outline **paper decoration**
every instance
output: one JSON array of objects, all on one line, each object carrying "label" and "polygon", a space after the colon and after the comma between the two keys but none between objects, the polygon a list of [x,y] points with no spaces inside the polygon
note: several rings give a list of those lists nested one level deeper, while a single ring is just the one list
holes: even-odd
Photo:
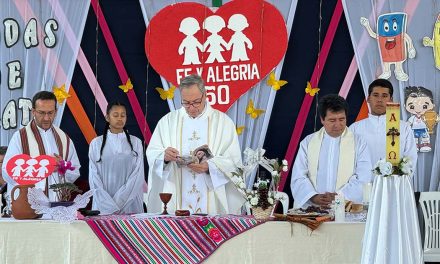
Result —
[{"label": "paper decoration", "polygon": [[[151,20],[146,31],[145,42],[145,50],[149,61],[155,70],[170,83],[179,84],[182,78],[190,74],[200,74],[205,81],[207,88],[208,102],[215,108],[224,112],[243,94],[264,78],[281,60],[287,48],[287,35],[286,24],[282,15],[275,6],[265,1],[259,0],[235,0],[222,5],[215,13],[208,7],[202,4],[189,2],[172,4],[159,11]],[[163,39],[174,39],[165,45]]]},{"label": "paper decoration", "polygon": [[438,113],[434,109],[435,105],[433,99],[433,94],[429,89],[419,86],[410,86],[405,88],[405,108],[411,115],[408,120],[408,122],[413,130],[415,141],[416,139],[417,150],[421,152],[430,152],[431,150],[430,134],[434,133],[434,127],[440,120]]},{"label": "paper decoration", "polygon": [[440,14],[439,14],[436,21],[434,25],[434,31],[433,29],[432,40],[428,37],[424,37],[423,40],[423,44],[425,47],[428,46],[433,48],[433,54],[436,68],[440,70]]},{"label": "paper decoration", "polygon": [[171,86],[168,90],[164,90],[163,88],[157,87],[155,88],[159,93],[162,100],[173,99],[174,97],[174,93],[176,88],[175,86]]},{"label": "paper decoration", "polygon": [[65,84],[61,85],[63,86],[58,87],[54,86],[53,88],[53,92],[56,97],[58,104],[62,105],[62,104],[64,101],[65,100],[71,96],[72,95],[69,95],[65,88]]},{"label": "paper decoration", "polygon": [[246,110],[246,114],[248,114],[251,118],[255,119],[259,117],[261,114],[265,112],[263,109],[256,109],[252,100],[250,99],[247,106]]},{"label": "paper decoration", "polygon": [[63,206],[50,207],[50,202],[48,198],[41,189],[37,188],[30,188],[28,192],[28,198],[31,208],[35,210],[37,214],[45,214],[49,216],[54,220],[63,223],[70,223],[77,219],[77,213],[78,209],[86,207],[90,200],[95,190],[90,190],[83,194],[78,194],[73,201],[73,205],[65,207]]},{"label": "paper decoration", "polygon": [[[258,148],[254,150],[248,147],[243,151],[243,165],[244,175],[248,174],[249,173],[255,169],[260,163],[260,162],[263,158],[265,153],[265,149],[261,148]],[[256,175],[252,175],[250,181],[252,186],[254,184],[255,176]]]},{"label": "paper decoration", "polygon": [[119,85],[120,90],[121,88],[126,94],[129,90],[133,89],[133,86],[131,82],[130,78],[128,78],[126,83],[122,85]]},{"label": "paper decoration", "polygon": [[316,96],[314,95],[320,91],[320,88],[312,88],[311,83],[309,82],[307,82],[307,85],[305,89],[305,93],[309,94],[311,96]]},{"label": "paper decoration", "polygon": [[245,126],[238,126],[237,128],[236,126],[236,131],[238,135],[241,135],[243,132],[245,128]]},{"label": "paper decoration", "polygon": [[46,155],[41,155],[33,158],[26,154],[20,154],[12,157],[7,163],[6,167],[6,171],[13,180],[19,184],[35,184],[47,178],[52,174],[56,167],[56,160],[54,157]]},{"label": "paper decoration", "polygon": [[391,65],[394,64],[395,68],[394,73],[397,80],[402,81],[408,81],[408,76],[404,71],[402,65],[407,58],[407,52],[409,58],[415,58],[416,52],[410,37],[406,32],[407,14],[400,12],[395,13],[388,13],[380,15],[377,20],[377,33],[373,32],[366,17],[361,17],[360,21],[361,25],[365,27],[371,37],[377,39],[381,56],[383,67],[383,73],[377,78],[388,79],[391,75]]},{"label": "paper decoration", "polygon": [[287,81],[283,80],[277,80],[276,81],[274,72],[271,72],[267,81],[267,84],[272,87],[275,91],[277,91],[283,86],[288,83]]}]

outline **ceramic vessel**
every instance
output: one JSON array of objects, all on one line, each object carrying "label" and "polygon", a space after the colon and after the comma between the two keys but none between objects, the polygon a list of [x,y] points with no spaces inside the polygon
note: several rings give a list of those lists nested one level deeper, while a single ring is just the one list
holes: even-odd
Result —
[{"label": "ceramic vessel", "polygon": [[[32,184],[30,185],[20,185],[14,186],[12,190],[11,189],[12,212],[12,216],[16,219],[33,219],[41,217],[41,215],[35,213],[35,210],[31,208],[31,207],[28,201],[28,189],[36,186]],[[18,188],[19,192],[19,193],[17,198],[15,200],[15,193]]]}]

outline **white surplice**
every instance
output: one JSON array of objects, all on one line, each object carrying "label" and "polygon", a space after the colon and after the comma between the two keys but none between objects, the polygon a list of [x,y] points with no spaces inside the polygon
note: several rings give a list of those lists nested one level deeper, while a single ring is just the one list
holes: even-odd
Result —
[{"label": "white surplice", "polygon": [[[167,210],[172,213],[177,209],[189,209],[193,212],[200,208],[199,212],[213,214],[239,214],[245,200],[230,179],[231,175],[241,163],[241,153],[234,123],[227,115],[206,105],[204,112],[196,118],[189,117],[184,108],[169,113],[160,120],[153,134],[146,152],[149,165],[148,188],[148,202],[147,207],[149,212],[162,212],[163,205],[159,198],[159,193],[164,192],[173,194]],[[208,160],[209,174],[204,173],[200,174],[194,173],[187,168],[179,168],[175,162],[164,163],[164,152],[166,148],[172,147],[178,150],[181,155],[188,155],[190,151],[206,143],[211,150],[214,157]]]},{"label": "white surplice", "polygon": [[319,156],[316,183],[316,189],[313,185],[309,178],[308,153],[308,146],[312,138],[318,131],[306,137],[301,143],[292,169],[291,188],[294,201],[294,208],[306,207],[312,204],[310,198],[317,194],[328,192],[342,192],[346,200],[352,201],[356,203],[362,203],[363,193],[363,184],[370,182],[370,176],[372,167],[368,150],[365,141],[358,136],[354,136],[355,154],[355,162],[353,174],[349,179],[347,183],[338,190],[336,188],[339,162],[341,137],[334,138],[325,133],[322,140]]},{"label": "white surplice", "polygon": [[[2,166],[2,175],[4,179],[8,184],[8,194],[11,190],[17,183],[6,173],[6,165],[9,160],[14,156],[19,154],[23,154],[22,144],[21,143],[20,132],[16,131],[10,141],[4,159]],[[46,154],[52,156],[55,154],[62,155],[59,151],[56,142],[52,129],[45,130],[37,126],[39,132],[41,136]],[[67,156],[67,161],[70,161],[75,169],[72,171],[68,170],[65,175],[66,182],[74,182],[80,175],[79,171],[80,165],[79,160],[77,156],[76,150],[71,139],[70,142],[69,152]],[[55,169],[55,172],[47,178],[49,186],[59,182],[58,175]],[[49,189],[48,193],[50,201],[56,201],[58,200],[55,193],[50,189]],[[45,179],[35,184],[36,187],[44,190],[46,184]]]},{"label": "white surplice", "polygon": [[97,162],[101,158],[100,152],[103,139],[103,135],[92,140],[89,150],[89,180],[90,188],[95,190],[93,197],[93,209],[99,210],[102,215],[115,213],[120,214],[143,213],[143,190],[144,176],[143,149],[141,140],[134,136],[130,135],[134,153],[131,149],[124,132],[115,134],[108,131],[106,143],[103,150],[101,161]]},{"label": "white surplice", "polygon": [[[373,165],[378,161],[386,158],[386,115],[377,116],[369,114],[368,118],[359,121],[352,124],[349,128],[353,133],[362,137],[367,143]],[[410,126],[404,121],[400,121],[400,157],[406,156],[410,158],[412,163],[413,171],[415,171],[417,160],[417,150],[413,132]],[[371,173],[372,181],[375,176]]]}]

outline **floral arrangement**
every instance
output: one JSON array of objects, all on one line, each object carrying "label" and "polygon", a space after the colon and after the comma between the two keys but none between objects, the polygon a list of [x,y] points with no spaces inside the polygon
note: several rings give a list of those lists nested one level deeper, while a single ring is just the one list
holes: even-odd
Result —
[{"label": "floral arrangement", "polygon": [[236,172],[233,172],[231,178],[232,182],[236,185],[237,189],[241,192],[246,199],[249,204],[253,207],[260,207],[264,210],[273,205],[276,201],[281,199],[277,192],[281,177],[281,172],[288,169],[286,159],[279,163],[278,159],[272,159],[270,160],[263,157],[262,162],[260,162],[260,165],[269,170],[271,174],[271,180],[265,180],[258,178],[256,183],[253,185],[254,189],[250,190],[246,188],[245,179],[246,172],[244,168],[238,168]]},{"label": "floral arrangement", "polygon": [[51,185],[48,187],[51,189],[57,194],[57,197],[59,201],[69,201],[71,198],[72,193],[75,192],[82,193],[82,191],[74,184],[66,181],[65,175],[67,171],[72,171],[76,168],[72,166],[72,165],[70,161],[60,160],[57,164],[57,169],[59,182]]},{"label": "floral arrangement", "polygon": [[373,168],[373,172],[375,175],[382,176],[386,177],[392,175],[407,176],[412,175],[413,171],[412,170],[412,163],[409,157],[403,157],[399,162],[398,164],[393,166],[392,163],[389,162],[384,159],[380,159],[376,164],[374,170]]},{"label": "floral arrangement", "polygon": [[269,160],[269,164],[272,168],[271,174],[272,176],[272,183],[274,191],[278,191],[279,184],[281,179],[281,173],[282,171],[287,172],[288,170],[288,164],[287,160],[283,159],[280,164],[279,160],[278,162],[278,159],[271,159],[273,160]]}]

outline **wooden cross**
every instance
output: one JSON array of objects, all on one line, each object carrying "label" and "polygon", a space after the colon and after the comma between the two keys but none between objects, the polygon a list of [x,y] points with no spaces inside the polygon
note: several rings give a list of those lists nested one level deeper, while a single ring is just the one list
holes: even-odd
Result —
[{"label": "wooden cross", "polygon": [[400,136],[400,133],[397,128],[393,127],[391,128],[390,128],[386,135],[389,136],[393,137],[392,138],[392,140],[391,145],[394,146],[395,144],[395,142],[394,137],[396,136]]}]

